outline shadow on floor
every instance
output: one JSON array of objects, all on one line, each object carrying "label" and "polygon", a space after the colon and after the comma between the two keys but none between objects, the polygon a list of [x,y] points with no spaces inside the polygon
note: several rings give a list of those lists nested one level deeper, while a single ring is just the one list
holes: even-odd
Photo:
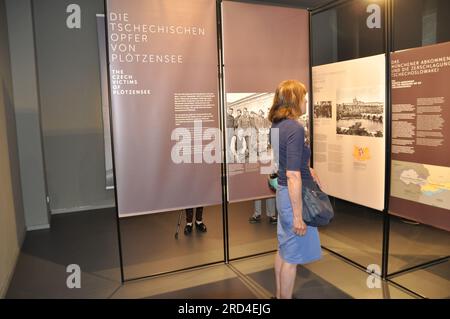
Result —
[{"label": "shadow on floor", "polygon": [[[303,267],[298,267],[296,280],[293,294],[295,298],[300,299],[352,299],[352,297],[308,270]],[[269,291],[274,295],[276,290],[274,269],[269,269],[257,272],[248,276]]]},{"label": "shadow on floor", "polygon": [[230,279],[226,279],[221,281],[180,290],[168,293],[152,296],[151,299],[255,299],[256,297],[242,282],[239,278],[232,278]]}]

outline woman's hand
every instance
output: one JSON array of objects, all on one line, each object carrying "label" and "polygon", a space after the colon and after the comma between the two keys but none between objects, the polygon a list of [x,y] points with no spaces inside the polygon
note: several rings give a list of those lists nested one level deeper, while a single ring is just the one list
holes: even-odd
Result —
[{"label": "woman's hand", "polygon": [[294,215],[293,226],[294,230],[293,228],[294,233],[300,236],[304,236],[305,235],[307,230],[307,226],[304,222],[302,218],[296,218]]},{"label": "woman's hand", "polygon": [[287,170],[286,174],[288,185],[288,190],[293,212],[293,232],[299,236],[303,236],[306,232],[306,225],[303,220],[302,215],[302,184],[300,171],[291,171]]},{"label": "woman's hand", "polygon": [[311,175],[313,179],[319,187],[321,189],[322,189],[322,185],[318,176],[318,175],[313,168],[309,168],[310,170]]}]

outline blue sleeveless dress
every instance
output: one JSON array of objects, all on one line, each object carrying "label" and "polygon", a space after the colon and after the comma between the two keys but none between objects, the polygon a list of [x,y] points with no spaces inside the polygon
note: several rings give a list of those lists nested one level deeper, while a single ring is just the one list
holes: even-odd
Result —
[{"label": "blue sleeveless dress", "polygon": [[300,171],[302,180],[303,187],[317,188],[309,170],[309,163],[311,152],[309,146],[305,144],[305,131],[302,125],[298,121],[287,119],[280,122],[272,124],[272,128],[279,128],[279,141],[278,145],[272,141],[272,145],[276,145],[275,149],[275,158],[278,163],[278,187],[276,195],[276,201],[278,213],[278,224],[277,232],[279,253],[283,260],[291,264],[307,264],[322,258],[322,253],[318,231],[316,227],[307,226],[307,230],[305,236],[299,236],[293,232],[293,211],[289,195],[287,184],[286,171]]}]

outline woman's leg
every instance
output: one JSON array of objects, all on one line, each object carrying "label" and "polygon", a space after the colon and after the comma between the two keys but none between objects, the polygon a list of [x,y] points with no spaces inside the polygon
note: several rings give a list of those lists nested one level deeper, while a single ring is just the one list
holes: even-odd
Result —
[{"label": "woman's leg", "polygon": [[283,261],[280,274],[280,298],[283,299],[292,299],[293,290],[296,276],[297,265],[288,263],[285,261]]},{"label": "woman's leg", "polygon": [[281,270],[284,262],[283,261],[279,253],[279,251],[277,251],[275,258],[275,266],[276,284],[276,298],[279,299],[281,298],[280,291],[281,293],[281,286],[280,288],[281,282]]}]

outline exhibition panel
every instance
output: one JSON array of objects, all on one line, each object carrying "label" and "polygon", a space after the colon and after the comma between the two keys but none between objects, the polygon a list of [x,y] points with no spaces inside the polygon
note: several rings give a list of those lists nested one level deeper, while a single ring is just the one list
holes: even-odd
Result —
[{"label": "exhibition panel", "polygon": [[115,187],[119,220],[120,246],[123,281],[224,261],[222,213],[222,152],[219,113],[219,93],[216,0],[201,0],[193,3],[179,0],[169,2],[161,0],[143,1],[139,0],[127,1],[107,0],[106,5],[106,14],[109,90]]},{"label": "exhibition panel", "polygon": [[129,1],[107,0],[107,13],[110,89],[117,204],[120,217],[146,214],[202,206],[222,204],[221,180],[221,154],[218,105],[216,2],[212,0],[203,0],[192,2],[180,1]]},{"label": "exhibition panel", "polygon": [[[379,43],[378,51],[388,55],[388,70],[384,64],[379,69],[385,79],[383,86],[386,94],[385,116],[386,160],[385,189],[383,195],[391,213],[405,218],[378,213],[383,207],[372,211],[366,207],[339,200],[343,195],[338,195],[335,201],[336,217],[331,227],[322,228],[321,237],[323,246],[365,268],[368,264],[373,263],[384,276],[412,291],[419,289],[413,273],[423,268],[422,274],[427,273],[429,289],[422,292],[425,297],[433,286],[445,284],[448,279],[443,266],[433,266],[447,261],[449,256],[448,211],[447,185],[449,181],[446,136],[448,136],[447,92],[443,88],[448,88],[448,44],[430,45],[447,41],[450,34],[447,20],[442,17],[450,13],[447,1],[393,1],[386,6],[390,13],[380,12],[383,19],[380,25],[385,32],[385,43]],[[315,94],[316,84],[321,84],[319,92],[332,87],[328,84],[336,75],[332,73],[326,76],[325,85],[315,82],[316,69],[328,67],[336,62],[366,56],[360,48],[360,42],[370,30],[368,21],[360,21],[363,14],[355,8],[361,5],[361,1],[344,1],[313,12],[312,20],[313,99],[315,108],[313,126],[314,162],[316,169],[320,169],[320,161],[324,159],[325,150],[321,138],[332,136],[333,132],[320,135],[323,126],[330,125],[335,116],[331,99],[322,98],[321,94]],[[353,24],[359,30],[355,33],[345,32]],[[354,17],[356,21],[342,21],[345,16]],[[390,53],[393,48],[407,50]],[[374,48],[371,44],[365,43],[364,48]],[[406,271],[411,274],[408,278],[402,274]],[[411,19],[416,22],[409,27]],[[384,22],[384,15],[390,19]],[[351,191],[352,197],[358,193]],[[422,45],[426,48],[414,48]],[[369,64],[361,68],[370,68]],[[351,63],[356,60],[345,61]]]},{"label": "exhibition panel", "polygon": [[393,114],[392,123],[392,162],[390,212],[394,214],[449,231],[450,227],[450,133],[450,93],[448,89],[450,85],[450,42],[391,53],[392,81],[392,110]]},{"label": "exhibition panel", "polygon": [[[309,87],[309,30],[308,11],[302,9],[228,1],[223,1],[222,6],[222,21],[225,105],[227,112],[227,145],[229,149],[227,172],[228,201],[233,202],[273,197],[273,193],[267,186],[267,176],[270,172],[271,156],[269,141],[269,133],[271,125],[267,118],[273,99],[275,89],[280,82],[286,79],[297,79]],[[279,51],[284,47],[289,47],[289,50]],[[244,147],[238,148],[242,143]]]},{"label": "exhibition panel", "polygon": [[335,217],[330,225],[320,229],[322,246],[365,269],[370,265],[375,265],[375,270],[381,273],[382,266],[383,228],[385,192],[386,145],[389,108],[386,97],[386,62],[385,25],[386,7],[384,1],[350,1],[337,2],[311,12],[311,49],[313,93],[312,100],[313,163],[327,191],[334,197],[332,201],[335,211]]},{"label": "exhibition panel", "polygon": [[[309,88],[309,16],[307,10],[295,8],[230,1],[223,1],[221,6],[222,16],[222,30],[224,89],[224,110],[226,125],[227,171],[228,227],[229,253],[230,259],[234,259],[276,250],[277,213],[274,193],[268,186],[267,177],[272,171],[272,148],[269,142],[269,132],[273,137],[276,132],[270,132],[271,124],[268,119],[268,114],[273,102],[275,88],[284,79],[298,79]],[[289,50],[279,50],[288,46]]]},{"label": "exhibition panel", "polygon": [[312,74],[313,83],[314,145],[314,167],[321,179],[324,189],[329,195],[381,211],[384,207],[385,136],[385,55],[369,57],[313,67]]},{"label": "exhibition panel", "polygon": [[390,213],[398,216],[390,215],[391,224],[389,232],[389,248],[385,253],[389,258],[388,271],[390,280],[429,298],[448,298],[448,294],[445,290],[449,281],[448,262],[450,254],[450,234],[448,230],[449,212],[446,186],[450,181],[448,174],[448,138],[449,134],[448,91],[450,78],[448,72],[450,29],[450,2],[445,0],[428,1],[424,0],[395,0],[393,4],[393,38],[391,58],[392,62],[392,134],[392,162],[390,202]]}]

